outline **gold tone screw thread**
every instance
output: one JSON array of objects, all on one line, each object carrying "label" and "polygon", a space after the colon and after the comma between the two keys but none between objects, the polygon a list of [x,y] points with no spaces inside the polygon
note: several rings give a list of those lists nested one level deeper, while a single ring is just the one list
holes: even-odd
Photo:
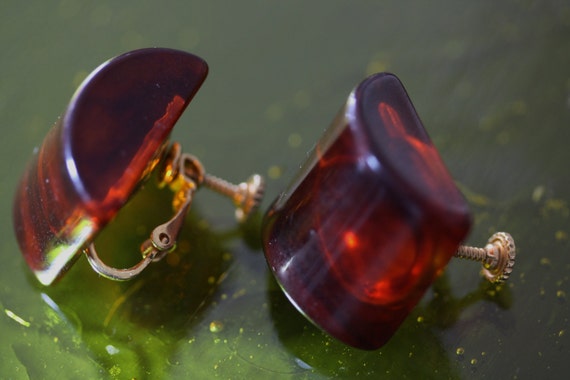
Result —
[{"label": "gold tone screw thread", "polygon": [[203,181],[203,185],[214,191],[231,198],[236,208],[235,215],[237,220],[241,222],[245,220],[257,207],[263,198],[265,187],[263,178],[257,174],[252,175],[246,182],[243,182],[238,185],[233,184],[223,179],[207,174],[206,174]]},{"label": "gold tone screw thread", "polygon": [[206,174],[204,177],[203,185],[207,186],[210,189],[221,194],[233,199],[239,191],[239,187],[238,186],[223,179],[209,174]]},{"label": "gold tone screw thread", "polygon": [[475,247],[469,246],[460,246],[455,254],[455,257],[480,262],[486,262],[488,257],[487,252],[484,248]]},{"label": "gold tone screw thread", "polygon": [[484,248],[465,246],[460,246],[458,250],[455,254],[455,257],[481,262],[483,265],[482,273],[490,282],[499,283],[506,281],[512,272],[515,263],[516,251],[514,240],[511,235],[505,232],[497,232],[490,237],[487,244]]}]

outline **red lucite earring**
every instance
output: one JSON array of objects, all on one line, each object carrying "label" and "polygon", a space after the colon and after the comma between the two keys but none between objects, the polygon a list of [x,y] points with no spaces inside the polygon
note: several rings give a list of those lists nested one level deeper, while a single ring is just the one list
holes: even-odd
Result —
[{"label": "red lucite earring", "polygon": [[[506,281],[514,265],[515,249],[513,239],[506,233],[495,233],[484,249],[459,247],[471,227],[467,204],[455,186],[398,79],[391,74],[379,74],[369,78],[357,87],[289,189],[278,198],[265,216],[263,228],[264,251],[271,269],[290,300],[311,320],[333,336],[353,346],[370,349],[379,347],[387,341],[453,255],[484,262],[484,275],[491,281]],[[231,197],[236,207],[236,218],[243,221],[258,205],[264,190],[262,178],[257,174],[238,186],[206,174],[197,158],[181,152],[179,143],[168,144],[168,137],[176,122],[207,76],[207,63],[194,55],[170,49],[143,49],[124,54],[103,64],[88,77],[76,92],[62,117],[51,130],[26,169],[16,192],[13,213],[16,236],[25,260],[42,284],[49,285],[62,276],[83,251],[97,273],[115,280],[127,280],[139,274],[147,265],[162,258],[173,249],[195,191],[202,185]],[[158,171],[159,184],[174,190],[174,217],[156,227],[140,248],[142,260],[132,268],[118,269],[107,266],[99,259],[93,243],[95,237],[126,203],[153,171]]]},{"label": "red lucite earring", "polygon": [[[196,157],[180,153],[180,146],[175,143],[169,146],[167,139],[176,122],[205,79],[208,71],[207,64],[200,58],[188,53],[169,49],[153,48],[129,52],[104,63],[87,78],[75,93],[64,114],[51,130],[29,164],[16,192],[13,211],[15,233],[26,262],[42,284],[49,285],[64,273],[79,256],[81,252],[85,252],[93,268],[102,275],[117,280],[125,280],[137,275],[151,262],[160,259],[175,246],[177,236],[196,189],[203,184],[232,198],[237,208],[236,215],[241,221],[256,207],[263,193],[263,179],[255,174],[249,181],[235,186],[207,174]],[[138,265],[127,269],[117,269],[109,267],[99,260],[92,241],[100,230],[112,219],[155,168],[159,169],[161,185],[168,185],[175,193],[173,204],[175,214],[171,220],[155,228],[150,237],[141,247],[142,259]]]},{"label": "red lucite earring", "polygon": [[276,199],[264,218],[263,243],[267,261],[280,286],[297,309],[323,330],[347,344],[364,349],[376,349],[386,343],[421,298],[426,290],[454,255],[483,262],[485,276],[492,281],[505,281],[511,273],[515,257],[515,245],[508,233],[496,233],[484,249],[458,246],[466,237],[471,224],[468,205],[454,183],[426,132],[403,86],[394,75],[382,73],[369,77],[355,89],[290,186]]}]

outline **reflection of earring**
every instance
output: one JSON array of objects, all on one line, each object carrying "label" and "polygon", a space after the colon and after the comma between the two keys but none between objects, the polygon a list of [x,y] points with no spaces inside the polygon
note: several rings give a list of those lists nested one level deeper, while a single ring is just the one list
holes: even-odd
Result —
[{"label": "reflection of earring", "polygon": [[458,247],[469,231],[471,222],[467,203],[453,182],[438,153],[425,131],[403,86],[395,76],[390,74],[377,74],[363,81],[351,94],[330,128],[321,139],[293,182],[274,202],[264,218],[263,233],[264,251],[271,270],[291,302],[310,320],[337,339],[359,348],[376,349],[386,343],[423,295],[426,290],[454,255],[484,262],[484,276],[497,283],[507,279],[513,268],[515,257],[515,243],[508,233],[495,233],[485,248]]},{"label": "reflection of earring", "polygon": [[[167,139],[174,125],[207,76],[208,66],[203,60],[188,53],[167,49],[144,49],[124,54],[101,65],[82,84],[73,97],[65,113],[51,130],[31,161],[16,192],[13,213],[16,236],[26,261],[41,283],[49,285],[69,268],[82,251],[86,252],[92,267],[102,275],[119,281],[134,277],[151,262],[158,260],[174,248],[178,234],[197,188],[204,185],[232,198],[237,208],[236,217],[243,221],[260,201],[264,189],[262,177],[255,175],[241,185],[233,185],[205,173],[201,163],[194,157],[180,152],[180,146],[175,143],[168,147]],[[171,220],[155,228],[141,247],[142,261],[130,269],[112,269],[99,260],[92,241],[97,234],[118,212],[154,169],[159,169],[161,185],[168,185],[175,193],[173,204],[176,213]]]}]

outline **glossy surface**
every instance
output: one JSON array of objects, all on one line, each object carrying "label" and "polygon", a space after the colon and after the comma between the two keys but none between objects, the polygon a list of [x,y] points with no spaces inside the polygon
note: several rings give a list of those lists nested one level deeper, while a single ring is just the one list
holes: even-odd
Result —
[{"label": "glossy surface", "polygon": [[[334,379],[564,379],[568,376],[570,295],[570,207],[568,73],[570,21],[569,2],[345,1],[258,1],[220,2],[197,0],[164,4],[153,1],[52,2],[32,0],[5,2],[0,14],[3,46],[0,109],[3,137],[0,141],[2,264],[0,268],[0,307],[31,323],[28,328],[0,312],[0,372],[2,378],[215,379],[329,380]],[[491,233],[505,229],[514,235],[521,253],[513,277],[501,289],[483,283],[476,263],[453,259],[392,338],[380,350],[364,351],[352,348],[318,330],[291,305],[277,285],[260,248],[257,220],[228,237],[227,226],[236,226],[229,203],[206,191],[199,191],[179,240],[179,264],[157,263],[134,282],[122,283],[99,278],[82,257],[57,286],[41,287],[22,259],[12,227],[13,193],[34,147],[38,145],[85,75],[110,56],[145,46],[167,46],[195,53],[208,60],[211,74],[175,127],[171,137],[201,159],[208,171],[237,182],[255,171],[267,176],[267,194],[262,210],[286,187],[354,86],[371,73],[390,69],[401,78],[432,140],[470,206],[474,221],[467,244],[483,245]],[[158,221],[171,218],[171,193],[167,191],[149,194],[139,202],[140,190],[118,215],[125,223],[115,219],[97,237],[99,252],[118,253],[105,262],[118,266],[139,261],[138,246]],[[224,273],[223,281],[208,281]],[[216,321],[224,327],[209,329]]]},{"label": "glossy surface", "polygon": [[363,81],[349,97],[346,104],[316,148],[289,189],[282,194],[267,213],[263,235],[265,253],[270,266],[278,281],[297,308],[324,330],[344,342],[360,348],[373,349],[380,347],[390,338],[452,256],[469,231],[470,219],[467,203],[456,187],[422,125],[401,83],[392,74],[377,74]]},{"label": "glossy surface", "polygon": [[13,221],[19,245],[29,266],[44,285],[50,284],[68,268],[84,246],[109,222],[129,198],[156,163],[174,125],[207,76],[207,65],[202,59],[184,52],[168,49],[143,49],[124,54],[101,65],[83,82],[71,100],[64,114],[50,131],[26,170],[17,189],[13,212]]}]

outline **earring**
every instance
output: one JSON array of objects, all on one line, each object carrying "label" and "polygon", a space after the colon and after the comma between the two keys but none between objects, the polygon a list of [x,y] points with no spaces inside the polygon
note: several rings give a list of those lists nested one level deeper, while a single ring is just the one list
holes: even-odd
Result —
[{"label": "earring", "polygon": [[[377,74],[365,80],[355,89],[290,186],[274,202],[264,217],[262,231],[264,252],[270,268],[289,299],[310,320],[337,339],[359,348],[375,349],[387,342],[452,256],[483,262],[483,275],[492,282],[505,282],[513,269],[516,252],[513,238],[503,231],[493,235],[484,248],[459,246],[467,235],[471,222],[467,203],[453,182],[438,153],[426,133],[402,84],[393,74]],[[179,143],[168,143],[168,137],[176,122],[207,76],[207,64],[196,56],[176,50],[153,48],[129,52],[106,62],[90,74],[74,95],[64,114],[50,131],[30,162],[17,188],[13,212],[15,232],[21,250],[28,265],[42,284],[49,285],[62,276],[83,252],[94,270],[103,276],[115,280],[127,280],[137,275],[152,262],[160,260],[173,249],[196,190],[204,186],[231,198],[235,204],[237,221],[244,221],[258,205],[263,195],[264,183],[261,176],[253,175],[245,182],[235,185],[207,174],[197,157],[182,152]],[[132,268],[118,269],[108,266],[99,259],[93,240],[149,177],[156,172],[160,186],[168,186],[174,193],[172,218],[154,229],[140,247],[142,260]]]},{"label": "earring", "polygon": [[395,75],[383,73],[371,76],[356,87],[289,187],[274,202],[264,217],[262,234],[265,255],[272,272],[289,299],[302,314],[327,333],[349,345],[364,349],[377,349],[387,342],[453,256],[482,261],[484,276],[495,283],[508,279],[514,265],[515,245],[511,235],[502,232],[493,235],[485,248],[460,247],[470,228],[471,220],[467,203],[455,185],[436,149],[430,140],[403,86]]},{"label": "earring", "polygon": [[[100,66],[87,77],[72,98],[64,114],[49,132],[40,148],[36,151],[17,188],[13,211],[15,233],[21,250],[28,265],[42,284],[49,285],[64,274],[80,255],[84,251],[94,270],[106,277],[116,280],[127,280],[137,275],[151,262],[159,260],[175,247],[177,237],[196,190],[203,185],[230,197],[236,206],[236,218],[242,222],[256,208],[263,194],[263,179],[257,174],[238,186],[206,174],[199,160],[193,156],[181,153],[180,144],[168,144],[168,137],[176,122],[207,76],[208,68],[205,61],[191,54],[170,49],[152,48],[133,51],[114,58]],[[155,169],[159,171],[160,186],[169,186],[174,192],[173,206],[175,213],[172,219],[154,229],[149,239],[141,245],[142,260],[132,268],[118,269],[107,266],[99,259],[93,243],[95,237],[117,213]]]}]

